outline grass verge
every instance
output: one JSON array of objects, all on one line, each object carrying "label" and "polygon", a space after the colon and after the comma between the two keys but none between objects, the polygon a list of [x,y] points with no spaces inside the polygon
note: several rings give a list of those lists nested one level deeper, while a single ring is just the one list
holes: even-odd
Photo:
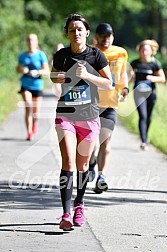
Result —
[{"label": "grass verge", "polygon": [[15,109],[20,98],[20,96],[18,93],[18,91],[20,87],[19,82],[15,81],[11,81],[7,80],[9,81],[4,81],[0,83],[0,123],[4,122],[7,118],[9,113]]},{"label": "grass verge", "polygon": [[[160,150],[164,153],[167,154],[167,112],[166,99],[167,85],[159,84],[157,86],[157,101],[153,111],[152,118],[152,120],[149,131],[149,137],[150,143]],[[133,92],[130,92],[130,94],[128,100],[123,104],[119,103],[119,111],[118,109],[119,118],[130,131],[139,135],[138,126],[138,115],[134,102],[133,96]]]}]

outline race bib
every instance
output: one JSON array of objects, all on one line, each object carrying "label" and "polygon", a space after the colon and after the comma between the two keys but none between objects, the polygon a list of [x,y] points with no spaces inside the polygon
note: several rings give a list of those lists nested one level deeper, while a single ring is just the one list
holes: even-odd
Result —
[{"label": "race bib", "polygon": [[89,85],[85,83],[84,85],[77,86],[71,87],[69,90],[69,87],[65,88],[65,95],[64,97],[65,101],[65,105],[79,105],[91,103],[91,96],[90,87]]},{"label": "race bib", "polygon": [[137,84],[136,89],[140,92],[151,92],[152,90],[151,82],[148,80],[141,80],[143,81],[139,81],[135,84]]}]

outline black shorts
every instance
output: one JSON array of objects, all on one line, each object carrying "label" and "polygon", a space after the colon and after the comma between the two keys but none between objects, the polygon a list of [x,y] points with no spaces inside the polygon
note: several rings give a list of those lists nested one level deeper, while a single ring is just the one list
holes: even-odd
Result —
[{"label": "black shorts", "polygon": [[107,128],[111,130],[114,130],[117,120],[117,113],[115,109],[111,108],[100,108],[100,113],[99,117],[100,115],[101,127],[103,128]]},{"label": "black shorts", "polygon": [[39,97],[43,96],[43,91],[41,90],[30,90],[23,87],[21,87],[20,91],[17,93],[21,93],[20,94],[25,91],[29,91],[32,95],[32,97]]}]

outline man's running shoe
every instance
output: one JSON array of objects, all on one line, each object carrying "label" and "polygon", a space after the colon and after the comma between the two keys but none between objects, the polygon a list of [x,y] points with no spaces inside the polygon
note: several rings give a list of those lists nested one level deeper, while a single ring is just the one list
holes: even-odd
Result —
[{"label": "man's running shoe", "polygon": [[85,208],[83,204],[76,204],[74,200],[74,206],[73,211],[74,209],[73,224],[76,226],[83,226],[85,224],[86,220],[84,213]]},{"label": "man's running shoe", "polygon": [[95,166],[97,162],[96,163],[96,159],[93,164],[90,164],[89,162],[89,173],[88,182],[92,182],[95,178],[95,174],[96,176],[95,171]]},{"label": "man's running shoe", "polygon": [[71,214],[70,215],[67,211],[67,213],[64,213],[62,216],[62,220],[61,220],[59,228],[64,230],[65,231],[70,231],[72,228],[73,224]]},{"label": "man's running shoe", "polygon": [[94,190],[95,193],[100,194],[104,191],[107,191],[108,190],[108,186],[103,175],[100,175],[97,179],[96,184]]}]

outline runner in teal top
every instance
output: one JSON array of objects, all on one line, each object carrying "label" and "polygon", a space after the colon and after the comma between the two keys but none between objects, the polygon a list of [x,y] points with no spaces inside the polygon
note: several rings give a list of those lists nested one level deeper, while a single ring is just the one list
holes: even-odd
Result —
[{"label": "runner in teal top", "polygon": [[39,49],[38,42],[38,38],[36,34],[29,34],[27,38],[27,42],[28,50],[20,54],[18,60],[18,64],[16,69],[18,73],[22,74],[20,81],[21,81],[21,88],[20,92],[25,103],[25,121],[27,129],[27,140],[31,140],[33,135],[33,134],[37,133],[38,125],[37,123],[39,115],[42,98],[42,91],[44,87],[44,81],[42,78],[43,75],[49,75],[49,67],[47,58],[44,52]]},{"label": "runner in teal top", "polygon": [[40,50],[37,50],[35,53],[31,54],[30,54],[27,52],[20,54],[19,59],[19,64],[20,64],[29,69],[29,72],[25,74],[22,75],[21,80],[22,87],[29,90],[43,90],[44,84],[44,82],[40,75],[35,73],[34,75],[30,75],[30,71],[34,70],[39,71],[44,63],[48,63],[48,60],[44,52]]}]

